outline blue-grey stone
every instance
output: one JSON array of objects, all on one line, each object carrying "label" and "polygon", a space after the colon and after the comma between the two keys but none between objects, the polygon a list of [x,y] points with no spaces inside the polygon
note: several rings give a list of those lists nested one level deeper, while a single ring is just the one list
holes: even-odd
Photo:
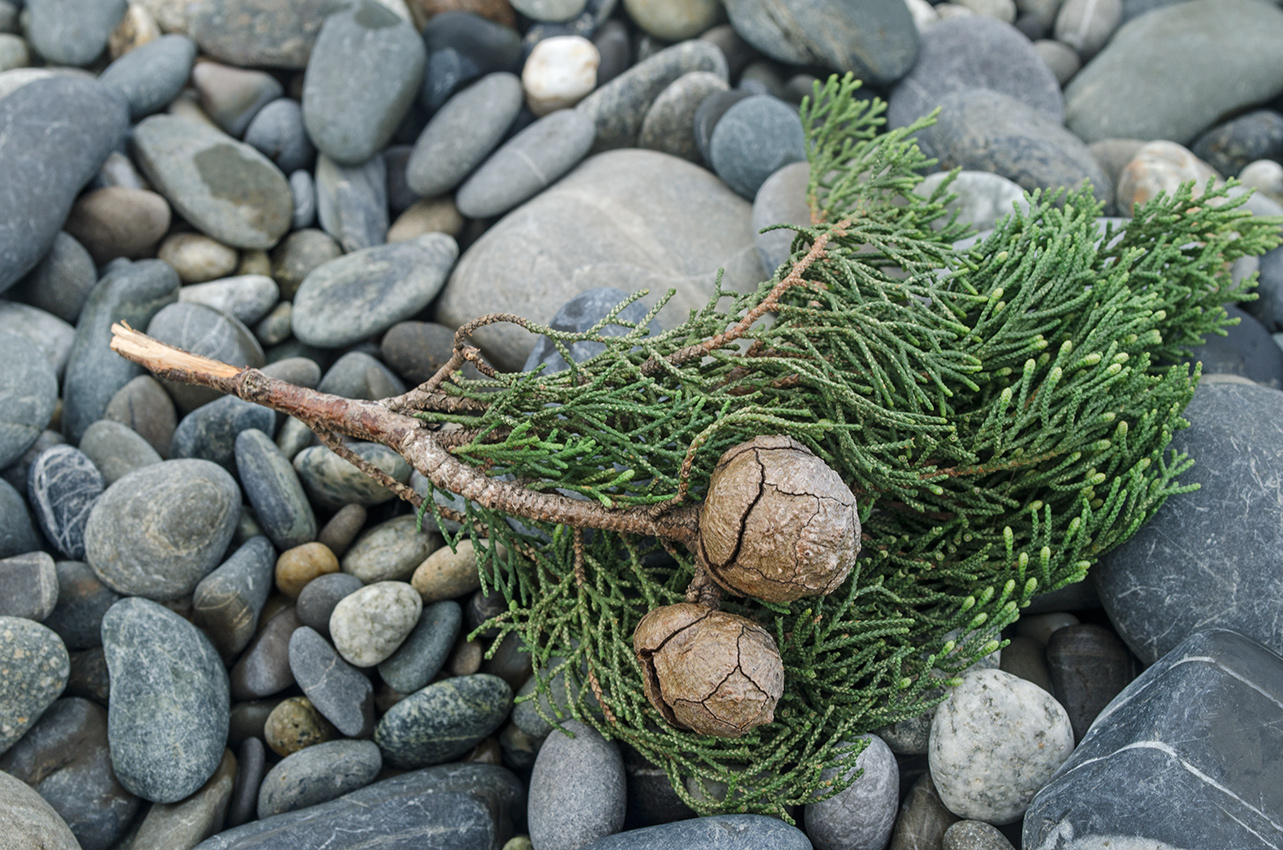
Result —
[{"label": "blue-grey stone", "polygon": [[173,268],[161,260],[146,260],[130,264],[106,275],[91,291],[81,313],[63,381],[63,431],[71,443],[78,443],[89,426],[104,416],[114,395],[143,371],[140,366],[119,356],[105,357],[102,352],[109,351],[112,323],[125,322],[136,328],[144,328],[163,307],[176,301],[180,280]]},{"label": "blue-grey stone", "polygon": [[714,72],[696,71],[681,76],[662,91],[647,110],[638,134],[637,147],[654,150],[680,157],[696,164],[702,164],[702,155],[693,130],[696,114],[700,106],[711,94],[728,91],[727,80]]},{"label": "blue-grey stone", "polygon": [[246,274],[182,287],[179,294],[180,302],[198,303],[226,312],[248,326],[258,323],[280,300],[279,288],[272,278],[264,274]]},{"label": "blue-grey stone", "polygon": [[5,175],[5,191],[0,198],[0,292],[6,289],[30,271],[50,249],[82,187],[95,175],[109,152],[118,146],[129,124],[126,106],[94,80],[68,75],[58,75],[29,82],[4,97],[4,108],[0,113],[0,168]]},{"label": "blue-grey stone", "polygon": [[1183,485],[1198,484],[1198,491],[1171,496],[1133,538],[1105,555],[1094,569],[1102,602],[1118,634],[1144,664],[1153,663],[1194,632],[1204,628],[1231,628],[1277,651],[1283,648],[1283,624],[1273,603],[1283,592],[1283,550],[1260,542],[1272,539],[1283,520],[1283,505],[1277,496],[1283,484],[1283,394],[1269,388],[1227,383],[1201,383],[1184,414],[1192,426],[1175,434],[1171,447],[1198,460],[1195,466],[1179,478]]},{"label": "blue-grey stone", "polygon": [[529,822],[531,841],[539,847],[581,847],[618,832],[624,824],[626,797],[624,765],[617,743],[605,740],[594,728],[576,720],[568,720],[563,725],[565,730],[553,730],[539,750],[530,779]]},{"label": "blue-grey stone", "polygon": [[736,814],[732,815],[716,815],[621,832],[582,846],[579,850],[687,850],[694,847],[715,847],[719,850],[812,850],[813,846],[801,830],[776,818],[763,815]]},{"label": "blue-grey stone", "polygon": [[[130,380],[111,397],[106,407],[104,419],[121,424],[143,438],[162,459],[168,455],[177,421],[177,414],[173,400],[162,384],[149,374],[140,374]],[[108,473],[100,467],[106,479]]]},{"label": "blue-grey stone", "polygon": [[18,617],[39,621],[46,621],[57,606],[59,589],[58,575],[53,559],[45,552],[37,551],[0,559],[0,616]]},{"label": "blue-grey stone", "polygon": [[522,58],[521,37],[513,28],[488,20],[472,12],[450,10],[433,15],[422,31],[427,53],[427,61],[420,101],[429,112],[435,112],[461,87],[486,74],[500,71],[519,72]]},{"label": "blue-grey stone", "polygon": [[934,110],[948,94],[974,88],[989,89],[1007,95],[1059,123],[1064,121],[1064,105],[1060,88],[1050,68],[1027,38],[1010,24],[984,15],[950,17],[928,28],[922,35],[920,53],[911,71],[897,83],[889,99],[887,117],[890,127],[906,126]]},{"label": "blue-grey stone", "polygon": [[46,450],[39,455],[29,468],[27,489],[29,502],[45,536],[63,557],[81,561],[85,556],[85,528],[91,511],[105,487],[102,475],[84,453],[69,445],[59,445]]},{"label": "blue-grey stone", "polygon": [[161,462],[162,458],[142,436],[125,425],[109,419],[101,419],[92,424],[86,431],[80,442],[80,450],[90,459],[101,475],[105,486],[109,486],[120,478],[138,468]]},{"label": "blue-grey stone", "polygon": [[728,77],[725,55],[713,44],[698,40],[688,40],[662,50],[631,68],[595,90],[577,104],[576,110],[584,113],[595,122],[597,130],[592,150],[596,152],[617,148],[636,146],[645,116],[657,98],[667,87],[685,74],[698,71],[710,72],[723,79]]},{"label": "blue-grey stone", "polygon": [[309,627],[303,626],[294,630],[289,641],[289,665],[294,678],[316,709],[344,735],[350,737],[367,737],[374,728],[373,692],[370,680],[356,668],[344,661],[326,639]]},{"label": "blue-grey stone", "polygon": [[[318,576],[307,583],[299,594],[296,604],[296,612],[301,622],[315,630],[324,637],[329,638],[329,619],[336,605],[344,598],[365,586],[359,578],[346,572],[338,572]],[[403,694],[410,692],[402,689]]]},{"label": "blue-grey stone", "polygon": [[500,215],[533,196],[565,174],[585,156],[592,145],[596,130],[594,122],[583,113],[573,110],[558,110],[536,121],[510,139],[483,163],[460,187],[454,198],[461,214],[473,218],[486,218]]},{"label": "blue-grey stone", "polygon": [[[410,694],[426,686],[438,673],[449,656],[462,624],[462,609],[454,600],[444,600],[424,607],[417,625],[394,654],[378,665],[378,673],[388,686],[403,694]],[[318,579],[309,584],[304,593],[319,581]],[[303,601],[301,593],[299,603],[301,609]]]},{"label": "blue-grey stone", "polygon": [[1194,154],[1224,176],[1236,176],[1249,163],[1262,159],[1280,159],[1283,155],[1283,115],[1272,109],[1257,109],[1218,125],[1203,133],[1189,148]]},{"label": "blue-grey stone", "polygon": [[487,75],[450,98],[430,121],[416,141],[407,166],[406,177],[409,187],[424,197],[438,197],[456,187],[498,145],[520,111],[523,101],[523,93],[520,78],[504,71]]},{"label": "blue-grey stone", "polygon": [[225,830],[247,823],[255,818],[258,792],[265,772],[265,747],[261,738],[252,735],[241,742],[236,752],[237,764],[237,772],[232,797],[229,803],[223,826]]},{"label": "blue-grey stone", "polygon": [[170,458],[194,458],[212,461],[231,471],[235,469],[235,447],[238,436],[245,431],[254,430],[271,433],[275,427],[275,413],[269,409],[229,395],[193,410],[178,423],[170,450]]},{"label": "blue-grey stone", "polygon": [[128,104],[131,119],[136,121],[165,107],[180,94],[190,75],[196,54],[196,45],[189,37],[170,33],[127,52],[109,65],[99,77],[99,82],[120,94]]},{"label": "blue-grey stone", "polygon": [[101,646],[101,618],[120,596],[101,582],[88,564],[78,561],[60,561],[55,563],[57,589],[57,603],[51,613],[42,622],[57,633],[69,650],[81,650]]},{"label": "blue-grey stone", "polygon": [[717,123],[710,140],[709,151],[711,165],[720,178],[742,196],[752,199],[766,179],[785,165],[805,159],[805,141],[800,119],[795,109],[777,98],[767,95],[757,95],[734,104]]},{"label": "blue-grey stone", "polygon": [[375,400],[396,396],[405,392],[407,388],[398,376],[377,358],[363,351],[350,351],[337,359],[316,386],[321,391],[350,399]]},{"label": "blue-grey stone", "polygon": [[[1067,126],[1086,143],[1106,138],[1163,139],[1186,145],[1223,116],[1266,101],[1283,91],[1283,54],[1275,48],[1283,37],[1283,13],[1274,4],[1248,0],[1196,0],[1153,11],[1122,26],[1102,51],[1075,76],[1064,90]],[[1172,49],[1175,44],[1233,45],[1232,49],[1202,50]]]},{"label": "blue-grey stone", "polygon": [[284,550],[315,540],[317,531],[316,519],[294,467],[268,435],[260,429],[248,429],[237,434],[235,444],[235,460],[242,487],[264,532],[279,549]]},{"label": "blue-grey stone", "polygon": [[330,16],[322,26],[309,59],[303,89],[303,113],[310,138],[321,151],[339,163],[356,164],[365,162],[384,148],[409,109],[422,83],[426,57],[425,45],[415,28],[375,0],[358,0],[347,9]]},{"label": "blue-grey stone", "polygon": [[114,483],[101,495],[90,516],[86,530],[86,559],[103,583],[120,593],[162,600],[176,599],[192,592],[201,579],[218,565],[232,537],[240,514],[241,493],[234,479],[224,468],[208,461],[191,459],[167,461],[137,470]]},{"label": "blue-grey stone", "polygon": [[294,209],[290,225],[295,232],[311,227],[316,221],[317,209],[316,186],[311,174],[305,170],[299,169],[290,174],[289,181]]},{"label": "blue-grey stone", "polygon": [[1106,707],[1078,747],[1033,801],[1024,819],[1022,847],[1032,850],[1049,850],[1067,845],[1252,849],[1277,847],[1283,830],[1277,816],[1283,809],[1283,730],[1278,723],[1279,705],[1283,703],[1283,657],[1239,633],[1213,628],[1194,631],[1136,679]]},{"label": "blue-grey stone", "polygon": [[1226,328],[1227,336],[1209,335],[1203,344],[1192,349],[1191,361],[1203,363],[1203,374],[1227,374],[1238,375],[1274,389],[1283,389],[1283,353],[1270,337],[1270,332],[1257,318],[1235,305],[1228,305],[1226,309],[1231,318],[1239,320],[1237,325]]},{"label": "blue-grey stone", "polygon": [[255,114],[244,134],[243,141],[252,146],[276,163],[283,173],[290,174],[298,170],[311,167],[315,154],[315,149],[305,129],[300,102],[289,98],[280,98],[267,104]]},{"label": "blue-grey stone", "polygon": [[[1087,731],[1106,705],[1135,678],[1135,665],[1130,652],[1114,632],[1106,627],[1088,623],[1067,625],[1052,632],[1046,644],[1045,663],[1037,684],[1054,693],[1068,713],[1077,741],[1081,742]],[[1009,647],[1003,650],[1003,664],[1008,663]],[[1038,662],[1042,661],[1042,653],[1038,653]]]},{"label": "blue-grey stone", "polygon": [[32,47],[48,62],[55,65],[86,66],[93,62],[104,50],[109,36],[125,13],[126,0],[28,0],[26,7],[29,18],[24,32]]},{"label": "blue-grey stone", "polygon": [[[549,323],[552,330],[580,333],[587,332],[630,296],[623,291],[612,287],[602,287],[580,293],[560,307]],[[548,337],[540,335],[526,360],[521,371],[532,371],[542,366],[545,374],[556,373],[570,367]],[[591,341],[579,341],[568,346],[571,357],[578,364],[605,351],[605,344]],[[646,316],[648,311],[641,301],[634,301],[619,313],[618,318],[634,324],[640,323]],[[631,329],[618,324],[608,324],[598,334],[605,337],[618,337],[629,333]],[[653,319],[648,328],[650,335],[658,335],[661,329]]]},{"label": "blue-grey stone", "polygon": [[792,3],[787,0],[727,0],[726,6],[731,25],[744,40],[774,59],[792,64],[816,65],[838,72],[850,72],[874,85],[884,86],[901,78],[913,64],[918,52],[918,33],[911,14],[904,3],[887,3],[880,0],[813,0],[807,3]]},{"label": "blue-grey stone", "polygon": [[42,353],[28,341],[14,334],[0,332],[0,358],[7,366],[0,373],[0,468],[8,467],[22,456],[35,442],[51,419],[58,398],[58,381],[53,367]]},{"label": "blue-grey stone", "polygon": [[317,218],[322,229],[336,240],[347,253],[384,244],[388,228],[386,169],[382,156],[374,156],[364,163],[350,166],[340,165],[322,153],[318,158],[314,181]]},{"label": "blue-grey stone", "polygon": [[4,753],[29,730],[63,691],[69,677],[69,655],[60,638],[50,629],[30,619],[16,617],[0,616],[0,754]]},{"label": "blue-grey stone", "polygon": [[6,803],[0,809],[0,833],[19,843],[15,846],[39,848],[43,850],[84,850],[60,815],[32,788],[20,780],[0,770],[0,793]]},{"label": "blue-grey stone", "polygon": [[102,627],[103,647],[111,681],[108,728],[113,770],[126,789],[152,802],[167,803],[180,800],[197,790],[217,769],[227,741],[229,697],[227,674],[217,652],[197,627],[158,603],[134,596],[119,601],[104,615]]},{"label": "blue-grey stone", "polygon": [[189,119],[168,115],[154,115],[137,124],[133,133],[134,152],[140,168],[155,187],[185,219],[202,232],[227,245],[239,248],[271,248],[289,229],[294,209],[288,181],[278,167],[255,149],[214,128]]},{"label": "blue-grey stone", "polygon": [[[181,301],[161,308],[147,325],[147,334],[165,343],[235,366],[262,367],[266,361],[263,351],[252,331],[230,314],[206,305]],[[164,385],[184,413],[223,397],[218,390],[172,381],[163,381]],[[229,460],[231,448],[230,443],[226,448]]]},{"label": "blue-grey stone", "polygon": [[[336,510],[350,502],[369,506],[389,501],[396,497],[392,492],[322,445],[302,449],[294,458],[294,467],[310,497],[321,507]],[[410,466],[402,457],[387,447],[371,443],[351,443],[348,447],[359,456],[390,475],[401,484],[409,480]]]},{"label": "blue-grey stone", "polygon": [[[847,772],[847,776],[856,771],[862,771],[861,775],[843,791],[822,801],[805,805],[803,815],[805,829],[816,850],[879,850],[886,846],[894,826],[899,805],[899,770],[894,754],[881,739],[873,735],[862,735],[869,742]],[[834,779],[838,774],[838,768],[829,768],[821,774],[822,780]]]},{"label": "blue-grey stone", "polygon": [[0,757],[0,770],[28,784],[40,794],[66,822],[83,850],[109,850],[127,830],[139,806],[139,799],[122,786],[112,771],[108,739],[108,712],[102,706],[83,698],[70,697],[56,700],[21,740]]},{"label": "blue-grey stone", "polygon": [[382,758],[378,747],[369,740],[336,740],[313,745],[291,754],[274,766],[263,779],[258,795],[257,812],[259,819],[324,803],[371,783],[382,768]]},{"label": "blue-grey stone", "polygon": [[[293,607],[285,607],[263,623],[230,672],[231,697],[237,701],[254,700],[273,695],[294,684],[289,659],[289,644],[291,636],[301,624]],[[257,733],[261,734],[261,723]]]},{"label": "blue-grey stone", "polygon": [[295,297],[292,319],[295,336],[305,343],[324,348],[339,348],[375,335],[420,312],[440,290],[458,254],[456,242],[444,233],[430,233],[405,242],[363,250],[335,259],[313,270],[302,283]]},{"label": "blue-grey stone", "polygon": [[475,674],[446,679],[428,686],[398,702],[385,713],[375,729],[374,738],[389,765],[405,768],[417,768],[448,762],[461,756],[498,729],[507,718],[512,706],[512,690],[505,681],[493,675]]},{"label": "blue-grey stone", "polygon": [[33,524],[24,497],[6,481],[0,480],[0,558],[23,554],[39,550],[43,548],[41,539]]},{"label": "blue-grey stone", "polygon": [[47,253],[23,280],[14,287],[12,294],[24,302],[74,324],[79,316],[89,292],[98,281],[97,270],[90,254],[74,237],[64,231],[58,231]]},{"label": "blue-grey stone", "polygon": [[940,168],[994,172],[1013,181],[1028,191],[1066,187],[1076,189],[1084,179],[1089,180],[1098,199],[1108,202],[1113,198],[1113,185],[1084,142],[1045,114],[1001,93],[984,89],[972,89],[947,95],[941,102],[942,110],[935,125],[921,131],[917,137],[924,153],[938,159]]},{"label": "blue-grey stone", "polygon": [[796,231],[788,229],[765,230],[784,223],[807,228],[811,221],[810,207],[807,198],[807,187],[809,180],[809,164],[803,161],[789,164],[770,175],[762,184],[754,197],[751,218],[754,235],[754,243],[763,271],[769,275],[789,259]]},{"label": "blue-grey stone", "polygon": [[205,577],[195,588],[192,601],[193,623],[203,629],[223,658],[233,658],[245,648],[255,633],[261,611],[273,587],[276,551],[271,542],[263,536],[256,536],[244,543],[222,564]]},{"label": "blue-grey stone", "polygon": [[59,377],[63,374],[75,333],[74,327],[51,313],[24,303],[0,300],[0,333],[22,338],[43,354]]},{"label": "blue-grey stone", "polygon": [[205,53],[216,59],[241,67],[264,67],[302,69],[306,66],[311,49],[326,18],[348,5],[348,0],[297,0],[285,6],[273,0],[196,0],[186,11],[188,32]]}]

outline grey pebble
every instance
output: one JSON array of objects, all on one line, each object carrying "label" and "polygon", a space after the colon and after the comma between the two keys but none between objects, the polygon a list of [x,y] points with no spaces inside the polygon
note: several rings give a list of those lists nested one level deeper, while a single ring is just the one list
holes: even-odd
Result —
[{"label": "grey pebble", "polygon": [[197,408],[183,417],[175,431],[170,451],[171,459],[193,458],[211,461],[230,471],[235,470],[235,447],[239,434],[251,430],[270,433],[276,426],[276,414],[268,408],[230,396],[224,396]]},{"label": "grey pebble", "polygon": [[367,737],[374,728],[373,690],[369,678],[342,659],[330,644],[316,631],[306,626],[294,630],[289,643],[289,664],[295,679],[315,708],[343,734],[349,737]]},{"label": "grey pebble", "polygon": [[624,823],[626,797],[624,764],[616,743],[606,740],[593,728],[579,721],[569,720],[563,724],[565,731],[554,730],[540,749],[530,778],[529,815],[530,836],[534,845],[551,850],[567,850],[584,846],[620,831]]},{"label": "grey pebble", "polygon": [[322,153],[318,156],[314,179],[314,188],[317,220],[322,228],[349,252],[381,245],[386,241],[388,225],[386,171],[382,156],[373,156],[364,163],[348,166],[339,164]]},{"label": "grey pebble", "polygon": [[258,795],[257,812],[259,819],[327,802],[371,783],[382,768],[382,759],[379,749],[373,742],[364,740],[337,740],[317,744],[291,754],[274,766],[263,778]]},{"label": "grey pebble", "polygon": [[237,770],[236,759],[230,750],[224,749],[216,770],[196,792],[177,802],[152,804],[132,835],[131,850],[142,850],[146,848],[169,848],[190,847],[221,826],[232,792]]},{"label": "grey pebble", "polygon": [[941,850],[1014,850],[1013,846],[999,829],[986,822],[974,820],[964,820],[950,826],[944,833]]},{"label": "grey pebble", "polygon": [[622,832],[582,845],[581,850],[685,850],[696,847],[715,847],[722,850],[812,850],[813,846],[803,831],[772,816],[747,814],[731,814],[702,817]]},{"label": "grey pebble", "polygon": [[167,457],[177,422],[177,414],[173,401],[159,381],[150,375],[139,375],[129,381],[110,398],[103,415],[105,419],[123,424],[143,438],[161,458]]},{"label": "grey pebble", "polygon": [[104,485],[109,486],[121,477],[139,468],[161,462],[162,458],[142,436],[121,423],[108,419],[101,419],[92,424],[86,431],[80,442],[80,449],[91,461],[101,474]]},{"label": "grey pebble", "polygon": [[251,428],[240,432],[235,439],[235,461],[245,494],[266,534],[278,549],[284,550],[316,540],[317,522],[294,467],[265,431]]},{"label": "grey pebble", "polygon": [[433,117],[416,141],[406,171],[406,179],[410,188],[423,197],[436,197],[454,188],[497,146],[517,115],[524,99],[520,79],[512,73],[497,72],[487,75],[450,98]]},{"label": "grey pebble", "polygon": [[310,173],[302,169],[292,171],[289,177],[289,182],[293,207],[291,222],[291,228],[295,233],[312,227],[317,222],[317,195],[315,183]]},{"label": "grey pebble", "polygon": [[24,279],[13,287],[12,293],[21,300],[71,323],[77,320],[90,290],[98,281],[97,270],[87,250],[73,237],[64,231],[58,231],[49,250]]},{"label": "grey pebble", "polygon": [[417,516],[411,514],[397,517],[367,529],[355,541],[342,559],[342,570],[357,577],[364,584],[390,580],[407,581],[422,562],[444,545],[441,535],[417,530]]},{"label": "grey pebble", "polygon": [[312,628],[328,639],[330,618],[336,605],[344,598],[365,586],[359,578],[344,572],[319,575],[304,586],[297,599],[296,608],[299,619],[303,624]]},{"label": "grey pebble", "polygon": [[350,351],[337,359],[320,381],[317,387],[321,391],[351,399],[376,400],[402,394],[407,388],[397,375],[375,357],[363,351]]},{"label": "grey pebble", "polygon": [[247,325],[253,325],[263,318],[279,301],[279,287],[269,276],[261,274],[245,274],[232,277],[182,287],[179,292],[179,301],[203,304],[228,313]]},{"label": "grey pebble", "polygon": [[[873,735],[866,735],[867,744],[846,774],[860,770],[863,774],[841,792],[822,801],[805,805],[803,817],[806,832],[817,850],[880,850],[886,846],[894,826],[899,800],[899,771],[894,754],[881,739]],[[838,776],[837,768],[830,768],[821,773],[822,781]]]},{"label": "grey pebble", "polygon": [[311,167],[315,156],[315,149],[304,127],[301,105],[298,101],[284,96],[267,104],[256,113],[246,129],[243,141],[252,146],[276,163],[283,173],[290,174],[293,181],[293,172]]},{"label": "grey pebble", "polygon": [[242,741],[236,751],[237,763],[237,772],[232,795],[224,822],[224,829],[231,829],[253,820],[256,814],[258,793],[264,776],[266,759],[264,743],[260,737],[250,736]]},{"label": "grey pebble", "polygon": [[289,659],[289,646],[292,635],[302,624],[294,607],[288,607],[279,611],[260,625],[258,630],[230,672],[230,690],[232,698],[243,701],[271,696],[294,684]]},{"label": "grey pebble", "polygon": [[203,579],[195,588],[192,601],[193,623],[204,631],[224,659],[235,658],[248,644],[256,632],[260,613],[273,587],[276,551],[267,537],[257,536],[242,545],[224,562]]},{"label": "grey pebble", "polygon": [[695,115],[701,103],[712,94],[727,90],[728,86],[725,77],[707,71],[693,71],[679,77],[660,92],[646,112],[638,135],[637,146],[644,149],[652,149],[680,157],[696,164],[702,164],[702,157],[695,138],[694,127]]},{"label": "grey pebble", "polygon": [[44,850],[84,850],[61,816],[34,790],[24,782],[0,770],[0,794],[6,802],[0,809],[0,833],[23,843],[15,845],[24,849],[29,847]]},{"label": "grey pebble", "polygon": [[126,6],[125,0],[28,0],[26,34],[33,48],[51,64],[59,65],[86,66],[93,62],[104,50],[109,36],[124,14]]},{"label": "grey pebble", "polygon": [[328,546],[336,557],[341,559],[364,526],[368,513],[364,505],[352,503],[341,507],[325,525],[318,534],[318,541]]},{"label": "grey pebble", "polygon": [[272,0],[224,0],[224,2],[203,2],[194,4],[187,12],[187,29],[204,53],[230,64],[246,67],[261,66],[303,70],[325,18],[347,5],[343,0],[300,0],[288,6],[282,6]]},{"label": "grey pebble", "polygon": [[804,137],[800,119],[795,109],[777,98],[767,95],[758,95],[736,103],[728,109],[714,129],[709,144],[710,163],[718,176],[743,197],[752,199],[766,179],[785,165],[805,159]]},{"label": "grey pebble", "polygon": [[120,596],[101,582],[88,564],[78,561],[59,561],[54,564],[57,584],[57,603],[50,615],[44,619],[44,624],[56,632],[70,650],[83,650],[101,645],[101,618]]},{"label": "grey pebble", "polygon": [[180,94],[191,73],[196,54],[196,44],[189,38],[180,34],[168,34],[135,48],[114,61],[99,76],[99,82],[120,94],[128,104],[131,119],[136,121],[165,107]]},{"label": "grey pebble", "polygon": [[[147,335],[171,345],[236,366],[261,367],[266,362],[263,352],[252,332],[241,322],[229,314],[202,304],[180,302],[168,305],[159,310],[147,325]],[[216,390],[167,380],[162,383],[185,414],[224,396]],[[231,446],[229,442],[227,448],[229,459]]]},{"label": "grey pebble", "polygon": [[[392,492],[325,447],[315,446],[301,450],[292,462],[308,494],[322,508],[335,509],[353,502],[368,506],[380,504],[396,497]],[[404,458],[386,447],[371,443],[353,443],[348,446],[356,454],[391,476],[396,481],[404,483],[409,479],[410,468]]]},{"label": "grey pebble", "polygon": [[66,647],[54,631],[32,620],[18,617],[0,616],[0,754],[4,753],[36,723],[42,714],[61,694],[67,682],[70,662]]},{"label": "grey pebble", "polygon": [[[458,603],[451,599],[424,606],[418,622],[412,632],[392,655],[378,665],[378,671],[384,682],[400,693],[411,694],[426,686],[443,667],[459,634],[462,623],[462,610]],[[299,600],[301,608],[303,599],[302,593]],[[321,580],[310,583],[309,588]]]},{"label": "grey pebble", "polygon": [[191,82],[204,112],[214,123],[231,137],[239,139],[256,113],[268,103],[280,98],[284,92],[282,85],[274,76],[264,71],[241,68],[210,61],[202,61],[192,69]]},{"label": "grey pebble", "polygon": [[6,481],[0,480],[0,557],[8,557],[37,551],[43,548],[41,539],[33,524],[24,498]]},{"label": "grey pebble", "polygon": [[0,375],[0,468],[7,467],[22,456],[35,442],[52,417],[58,396],[58,382],[53,366],[40,351],[23,338],[9,333],[0,333],[0,354],[7,366]]},{"label": "grey pebble", "polygon": [[38,621],[45,621],[55,609],[58,601],[59,588],[58,575],[53,559],[46,552],[33,552],[0,559],[0,616],[23,618]]},{"label": "grey pebble", "polygon": [[386,762],[393,766],[407,768],[423,767],[450,761],[463,755],[499,728],[507,717],[512,705],[512,691],[501,678],[485,674],[475,674],[442,680],[408,696],[390,708],[376,726],[374,739],[382,751]]},{"label": "grey pebble", "polygon": [[25,339],[44,355],[54,370],[56,376],[61,377],[65,369],[75,331],[73,326],[45,310],[22,303],[9,301],[0,301],[0,332]]}]

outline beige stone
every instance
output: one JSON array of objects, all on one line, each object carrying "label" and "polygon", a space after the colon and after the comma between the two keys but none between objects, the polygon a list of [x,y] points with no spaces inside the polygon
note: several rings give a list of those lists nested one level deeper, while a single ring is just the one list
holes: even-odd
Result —
[{"label": "beige stone", "polygon": [[386,240],[389,244],[407,241],[428,233],[438,232],[457,237],[465,225],[465,219],[459,212],[452,197],[445,196],[440,198],[424,199],[416,202],[399,215],[389,229]]},{"label": "beige stone", "polygon": [[288,597],[295,598],[310,581],[322,575],[339,571],[339,561],[328,547],[318,542],[311,542],[287,550],[280,555],[276,565],[275,576],[277,588]]},{"label": "beige stone", "polygon": [[189,233],[176,233],[164,240],[158,252],[158,257],[173,267],[184,284],[204,282],[229,276],[236,270],[238,262],[238,251],[203,234]]},{"label": "beige stone", "polygon": [[153,15],[143,6],[136,3],[129,3],[124,16],[109,37],[108,44],[109,55],[114,60],[134,49],[159,38],[162,32]]}]

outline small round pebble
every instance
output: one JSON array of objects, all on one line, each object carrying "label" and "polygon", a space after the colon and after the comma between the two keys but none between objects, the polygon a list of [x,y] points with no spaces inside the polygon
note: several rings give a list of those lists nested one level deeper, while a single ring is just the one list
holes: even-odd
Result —
[{"label": "small round pebble", "polygon": [[746,99],[730,107],[717,123],[710,140],[709,151],[712,167],[719,177],[738,193],[750,200],[769,176],[791,162],[805,159],[804,140],[801,124],[795,109],[776,98],[766,95],[758,95]]},{"label": "small round pebble", "polygon": [[[882,850],[886,845],[895,822],[899,799],[899,771],[895,757],[887,745],[876,736],[867,735],[868,743],[848,772],[863,770],[862,775],[843,791],[823,801],[806,805],[804,811],[805,830],[817,850]],[[821,774],[822,780],[837,777],[837,769],[831,768]]]},{"label": "small round pebble", "polygon": [[999,829],[988,823],[976,820],[964,820],[950,826],[944,833],[941,850],[1014,850],[1013,846]]},{"label": "small round pebble", "polygon": [[523,67],[521,80],[528,106],[536,116],[543,116],[557,110],[573,106],[596,86],[600,56],[595,45],[587,39],[576,35],[547,37],[536,44]]},{"label": "small round pebble", "polygon": [[530,781],[528,818],[532,843],[539,848],[571,848],[580,847],[620,831],[624,824],[626,797],[624,764],[616,743],[606,740],[593,728],[575,719],[564,722],[565,731],[554,730],[542,746],[536,759]]},{"label": "small round pebble", "polygon": [[173,267],[184,284],[198,283],[225,277],[235,272],[238,261],[237,251],[203,234],[187,233],[177,233],[166,238],[160,247],[157,256]]},{"label": "small round pebble", "polygon": [[296,599],[307,584],[319,576],[339,572],[339,561],[326,545],[318,542],[311,542],[283,551],[277,560],[275,574],[276,586],[283,594]]},{"label": "small round pebble", "polygon": [[381,581],[367,586],[341,599],[332,612],[329,630],[336,649],[345,660],[358,667],[375,666],[390,656],[412,631],[422,611],[422,600],[414,588],[405,582]]},{"label": "small round pebble", "polygon": [[338,740],[315,744],[290,754],[272,768],[263,779],[258,795],[257,814],[260,819],[329,801],[371,783],[382,768],[382,758],[379,749],[373,742],[360,740]]},{"label": "small round pebble", "polygon": [[294,696],[281,701],[271,712],[264,723],[263,734],[266,745],[279,756],[287,757],[302,750],[334,739],[338,735],[333,727],[316,709],[306,696]]},{"label": "small round pebble", "polygon": [[471,540],[461,540],[453,551],[445,545],[434,552],[416,568],[411,579],[411,584],[421,595],[425,603],[460,597],[480,588],[480,578],[474,548]]}]

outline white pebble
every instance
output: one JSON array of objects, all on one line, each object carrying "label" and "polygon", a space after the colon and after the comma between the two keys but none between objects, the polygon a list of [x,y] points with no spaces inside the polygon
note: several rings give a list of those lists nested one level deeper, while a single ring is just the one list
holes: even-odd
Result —
[{"label": "white pebble", "polygon": [[1250,163],[1242,169],[1238,177],[1242,184],[1259,192],[1276,201],[1283,203],[1283,165],[1272,160],[1262,159]]},{"label": "white pebble", "polygon": [[335,607],[330,618],[330,632],[336,649],[345,660],[357,667],[371,667],[388,658],[401,644],[414,628],[422,611],[422,601],[418,592],[406,582],[383,581],[366,586],[343,598]]},{"label": "white pebble", "polygon": [[595,88],[600,55],[596,47],[591,41],[579,36],[554,36],[538,42],[530,53],[522,72],[522,83],[528,106],[535,115],[542,116],[559,109],[573,106]]}]

